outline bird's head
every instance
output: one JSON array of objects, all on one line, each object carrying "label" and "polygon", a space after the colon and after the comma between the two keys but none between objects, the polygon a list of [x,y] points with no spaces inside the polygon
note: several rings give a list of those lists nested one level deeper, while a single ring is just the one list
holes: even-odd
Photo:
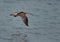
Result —
[{"label": "bird's head", "polygon": [[14,13],[9,15],[12,16],[17,17],[17,15],[18,17],[17,12]]}]

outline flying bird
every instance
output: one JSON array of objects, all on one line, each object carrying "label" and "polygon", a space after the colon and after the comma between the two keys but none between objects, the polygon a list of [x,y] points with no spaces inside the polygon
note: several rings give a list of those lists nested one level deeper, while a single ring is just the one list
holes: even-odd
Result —
[{"label": "flying bird", "polygon": [[14,16],[15,17],[20,16],[27,27],[28,25],[28,19],[26,15],[27,14],[29,13],[23,12],[16,12],[12,14],[10,14],[10,16]]}]

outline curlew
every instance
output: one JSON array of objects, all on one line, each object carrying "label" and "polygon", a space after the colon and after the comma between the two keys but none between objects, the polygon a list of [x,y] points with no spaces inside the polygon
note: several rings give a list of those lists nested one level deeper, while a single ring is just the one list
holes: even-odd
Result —
[{"label": "curlew", "polygon": [[11,14],[10,15],[10,16],[14,16],[15,17],[20,16],[27,27],[28,25],[28,19],[26,15],[28,13],[24,12],[16,12]]}]

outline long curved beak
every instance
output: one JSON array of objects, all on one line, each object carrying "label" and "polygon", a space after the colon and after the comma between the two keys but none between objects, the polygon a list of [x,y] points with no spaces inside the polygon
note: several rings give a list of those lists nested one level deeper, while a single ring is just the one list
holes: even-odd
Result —
[{"label": "long curved beak", "polygon": [[10,16],[13,16],[13,14],[10,14]]}]

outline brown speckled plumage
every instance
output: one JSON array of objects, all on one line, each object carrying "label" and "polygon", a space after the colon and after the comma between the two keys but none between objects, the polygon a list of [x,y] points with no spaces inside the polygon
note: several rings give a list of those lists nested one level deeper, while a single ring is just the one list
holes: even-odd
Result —
[{"label": "brown speckled plumage", "polygon": [[10,16],[14,16],[15,17],[20,16],[27,27],[28,25],[28,19],[25,12],[16,12],[12,14],[10,14]]}]

